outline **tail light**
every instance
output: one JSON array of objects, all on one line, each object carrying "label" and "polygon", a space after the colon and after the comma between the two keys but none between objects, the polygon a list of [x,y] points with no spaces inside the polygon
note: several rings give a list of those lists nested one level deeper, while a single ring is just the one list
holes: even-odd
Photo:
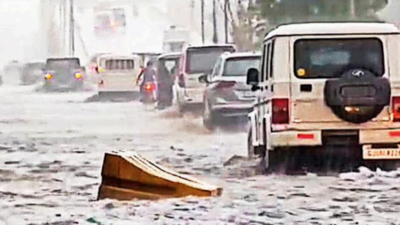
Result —
[{"label": "tail light", "polygon": [[289,122],[289,100],[287,99],[272,99],[272,123],[275,124],[288,124]]},{"label": "tail light", "polygon": [[75,73],[75,77],[76,79],[80,79],[84,76],[80,73]]},{"label": "tail light", "polygon": [[144,86],[144,90],[151,92],[153,92],[155,88],[154,84],[149,82],[150,83],[146,83]]},{"label": "tail light", "polygon": [[52,79],[53,78],[53,74],[49,73],[45,75],[45,79],[48,80]]},{"label": "tail light", "polygon": [[223,81],[219,82],[215,88],[216,89],[221,90],[219,89],[224,89],[231,88],[237,83],[234,81]]},{"label": "tail light", "polygon": [[392,108],[393,118],[393,122],[400,122],[400,97],[393,97],[392,100]]}]

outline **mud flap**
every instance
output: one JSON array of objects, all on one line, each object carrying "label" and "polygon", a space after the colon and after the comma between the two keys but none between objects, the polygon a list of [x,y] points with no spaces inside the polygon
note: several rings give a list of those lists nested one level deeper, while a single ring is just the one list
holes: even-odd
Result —
[{"label": "mud flap", "polygon": [[173,198],[189,196],[197,196],[201,197],[214,196],[220,196],[222,193],[222,188],[217,187],[200,181],[190,176],[182,175],[147,160],[134,152],[113,152],[105,154],[102,170],[102,180],[98,195],[98,200],[107,198],[121,200],[145,199],[150,200],[154,200],[166,198]]},{"label": "mud flap", "polygon": [[269,168],[270,162],[269,151],[271,151],[272,150],[270,138],[271,136],[271,115],[267,114],[264,118],[264,123],[263,134],[265,137],[264,144],[265,148],[265,152],[264,154],[262,163],[264,168],[267,169]]},{"label": "mud flap", "polygon": [[257,137],[257,115],[254,111],[250,113],[249,112],[248,117],[250,121],[250,128],[252,132],[252,143],[254,147],[259,146],[259,141]]}]

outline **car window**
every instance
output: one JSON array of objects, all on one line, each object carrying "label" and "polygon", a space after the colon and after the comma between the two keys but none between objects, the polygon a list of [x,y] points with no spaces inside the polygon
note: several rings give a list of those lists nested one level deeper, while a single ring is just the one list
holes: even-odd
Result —
[{"label": "car window", "polygon": [[79,59],[49,59],[48,61],[47,59],[46,68],[49,69],[76,69],[80,68],[80,63]]},{"label": "car window", "polygon": [[294,73],[301,78],[335,78],[339,77],[348,70],[360,68],[368,70],[381,77],[384,73],[384,66],[383,45],[380,39],[375,38],[347,39],[302,39],[295,42],[294,54],[295,58],[295,69]]},{"label": "car window", "polygon": [[176,70],[178,66],[179,60],[180,59],[166,59],[165,61],[164,59],[164,64],[165,66],[168,70],[169,71],[172,73],[176,73]]},{"label": "car window", "polygon": [[263,50],[261,65],[261,69],[259,75],[259,81],[264,81],[264,77],[266,73],[266,68],[267,52],[267,46],[265,45],[263,46]]},{"label": "car window", "polygon": [[106,60],[106,70],[132,70],[136,67],[135,66],[134,60],[124,60],[126,59],[117,60],[111,59],[113,60]]},{"label": "car window", "polygon": [[270,51],[271,45],[269,42],[266,46],[264,54],[265,54],[264,57],[264,67],[262,73],[262,77],[261,81],[268,80],[269,78],[269,69],[270,53],[269,55]]},{"label": "car window", "polygon": [[252,56],[250,57],[239,57],[227,59],[224,67],[223,76],[246,76],[247,72],[250,68],[259,68],[260,60],[261,62],[261,57],[259,56]]},{"label": "car window", "polygon": [[172,75],[176,75],[177,73],[178,68],[179,58],[173,58],[169,59],[161,59],[158,61],[157,68],[157,72],[160,77],[168,77]]},{"label": "car window", "polygon": [[269,53],[268,64],[268,78],[272,78],[273,76],[273,72],[274,68],[273,67],[274,56],[275,40],[272,40],[271,44],[270,45],[269,51],[268,55]]},{"label": "car window", "polygon": [[209,73],[213,68],[218,57],[225,52],[233,52],[236,50],[232,47],[212,47],[208,48],[197,48],[188,50],[186,65],[186,72],[190,74],[197,73]]},{"label": "car window", "polygon": [[215,77],[219,75],[221,68],[222,60],[220,57],[215,64],[215,65],[211,74],[211,77]]}]

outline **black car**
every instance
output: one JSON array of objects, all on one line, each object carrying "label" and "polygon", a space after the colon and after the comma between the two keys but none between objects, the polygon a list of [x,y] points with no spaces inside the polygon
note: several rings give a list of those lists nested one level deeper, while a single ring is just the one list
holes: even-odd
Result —
[{"label": "black car", "polygon": [[42,77],[43,75],[43,71],[45,67],[45,63],[43,62],[35,62],[33,63],[27,63],[23,65],[21,73],[21,78],[20,76],[21,81],[21,85],[30,85],[34,84],[39,81]]},{"label": "black car", "polygon": [[81,66],[79,58],[51,58],[46,60],[44,79],[44,89],[47,91],[74,91],[83,89],[84,85],[84,81],[85,71],[84,67]]}]

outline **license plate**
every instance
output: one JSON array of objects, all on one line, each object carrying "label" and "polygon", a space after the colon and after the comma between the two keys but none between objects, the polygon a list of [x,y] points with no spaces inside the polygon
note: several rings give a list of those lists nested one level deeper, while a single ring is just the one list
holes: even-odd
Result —
[{"label": "license plate", "polygon": [[370,160],[383,160],[396,159],[400,159],[400,149],[376,149],[364,148],[363,151],[363,159]]}]

